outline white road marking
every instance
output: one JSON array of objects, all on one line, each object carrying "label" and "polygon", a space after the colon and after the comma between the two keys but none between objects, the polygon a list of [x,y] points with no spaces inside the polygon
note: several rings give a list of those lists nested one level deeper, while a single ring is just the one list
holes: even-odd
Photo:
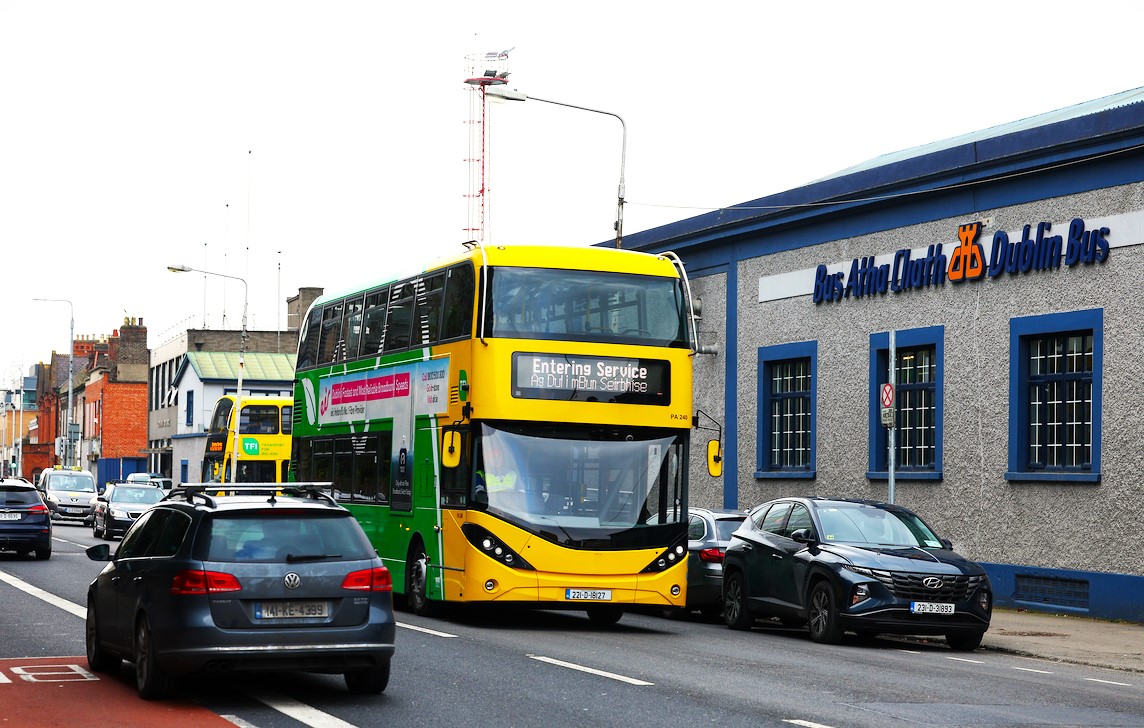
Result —
[{"label": "white road marking", "polygon": [[965,658],[953,657],[946,657],[946,659],[955,661],[959,661],[974,664],[986,664],[982,661]]},{"label": "white road marking", "polygon": [[526,656],[532,659],[550,664],[567,668],[639,686],[651,686],[655,684],[626,676],[600,670],[543,656],[529,654]]},{"label": "white road marking", "polygon": [[802,728],[833,728],[825,724],[821,724],[808,721],[793,719],[784,719],[782,722],[804,727]]},{"label": "white road marking", "polygon": [[1017,667],[1012,668],[1016,670],[1049,675],[1054,674],[1053,672],[1029,668]]},{"label": "white road marking", "polygon": [[395,622],[396,626],[411,630],[420,632],[440,637],[449,638],[458,637],[456,635],[406,623]]},{"label": "white road marking", "polygon": [[1130,687],[1132,684],[1127,683],[1105,680],[1093,678],[1084,678],[1085,680],[1099,683],[1120,686]]},{"label": "white road marking", "polygon": [[81,618],[86,618],[86,608],[50,593],[5,572],[0,571],[0,580],[5,582],[31,595]]},{"label": "white road marking", "polygon": [[244,692],[271,708],[312,728],[356,728],[354,725],[303,703],[273,692],[246,688]]}]

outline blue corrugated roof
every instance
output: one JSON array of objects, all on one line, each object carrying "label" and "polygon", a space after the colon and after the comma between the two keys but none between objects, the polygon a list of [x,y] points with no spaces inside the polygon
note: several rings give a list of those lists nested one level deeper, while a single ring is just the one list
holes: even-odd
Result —
[{"label": "blue corrugated roof", "polygon": [[952,148],[1080,117],[1144,101],[1144,86],[1071,106],[953,137],[882,155],[836,172],[813,182],[819,182],[844,176]]}]

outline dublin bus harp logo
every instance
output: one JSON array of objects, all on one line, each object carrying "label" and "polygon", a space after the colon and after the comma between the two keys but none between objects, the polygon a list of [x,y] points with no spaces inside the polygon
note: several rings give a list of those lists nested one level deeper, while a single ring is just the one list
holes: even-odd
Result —
[{"label": "dublin bus harp logo", "polygon": [[961,242],[951,255],[951,260],[948,272],[948,279],[954,283],[959,283],[980,278],[984,275],[986,271],[983,248],[977,240],[980,233],[980,222],[974,222],[959,226],[958,231],[958,236]]}]

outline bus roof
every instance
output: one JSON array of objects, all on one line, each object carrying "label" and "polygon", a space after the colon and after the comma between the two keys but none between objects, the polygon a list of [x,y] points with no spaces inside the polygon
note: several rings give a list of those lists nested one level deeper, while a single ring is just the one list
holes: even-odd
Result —
[{"label": "bus roof", "polygon": [[[479,267],[485,259],[492,266],[512,266],[577,270],[614,271],[635,274],[678,278],[678,272],[670,259],[664,255],[624,249],[557,245],[514,245],[473,247],[453,256],[438,259],[420,272],[426,274],[469,259]],[[415,277],[419,274],[408,274],[378,280],[370,284],[325,294],[314,301],[312,306],[320,305],[356,294],[365,292],[395,281]]]}]

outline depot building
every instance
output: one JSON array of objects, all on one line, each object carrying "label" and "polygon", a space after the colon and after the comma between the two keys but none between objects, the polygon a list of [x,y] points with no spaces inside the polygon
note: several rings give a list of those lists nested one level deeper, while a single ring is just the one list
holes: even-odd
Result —
[{"label": "depot building", "polygon": [[715,352],[695,356],[696,426],[724,429],[724,474],[712,479],[698,462],[692,467],[691,505],[746,508],[779,496],[808,495],[891,500],[915,510],[962,553],[987,567],[1000,605],[1144,622],[1144,417],[1144,88],[878,158],[806,186],[624,237],[623,247],[651,252],[674,251],[685,261],[693,291],[702,302],[699,342]]}]

